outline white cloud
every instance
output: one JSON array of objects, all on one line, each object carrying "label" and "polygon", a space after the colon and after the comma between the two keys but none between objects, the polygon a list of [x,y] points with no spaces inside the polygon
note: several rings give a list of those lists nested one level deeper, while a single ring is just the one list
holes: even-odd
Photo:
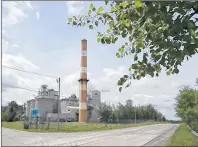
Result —
[{"label": "white cloud", "polygon": [[13,43],[12,48],[16,49],[20,47],[18,46],[20,45],[14,44]]},{"label": "white cloud", "polygon": [[2,38],[2,54],[5,54],[7,52],[8,48],[8,41],[6,41],[6,40]]},{"label": "white cloud", "polygon": [[2,4],[5,9],[6,7],[8,12],[7,16],[5,16],[3,15],[2,23],[4,27],[5,26],[19,23],[20,21],[26,17],[27,17],[27,13],[26,15],[22,10],[17,7],[17,3],[15,2],[3,2]]},{"label": "white cloud", "polygon": [[27,12],[31,10],[32,11],[34,11],[34,9],[31,4],[30,2],[26,1],[22,2],[24,1],[19,2],[9,1],[3,1],[2,4],[3,9],[2,20],[2,26],[4,27],[10,25],[18,24],[19,23],[23,20],[28,17],[28,13]]},{"label": "white cloud", "polygon": [[40,17],[40,13],[38,12],[36,12],[37,19],[41,18]]},{"label": "white cloud", "polygon": [[10,54],[4,54],[2,60],[2,65],[16,68],[24,70],[29,70],[33,71],[39,69],[39,67],[35,65],[23,57],[22,55],[14,56]]},{"label": "white cloud", "polygon": [[69,1],[65,3],[67,4],[66,5],[68,10],[68,14],[69,16],[78,15],[81,13],[84,8],[83,4],[85,3],[82,1]]},{"label": "white cloud", "polygon": [[171,96],[163,94],[160,96],[164,98],[169,98]]},{"label": "white cloud", "polygon": [[28,7],[33,10],[34,10],[34,9],[29,1],[24,1],[24,2],[27,6]]},{"label": "white cloud", "polygon": [[[80,71],[75,71],[77,72],[74,72],[70,74],[69,75],[64,77],[63,82],[63,84],[62,93],[66,95],[66,96],[70,95],[74,93],[74,94],[79,95],[79,82],[78,82],[80,75]],[[87,87],[88,90],[92,90],[97,89],[96,84],[97,81],[96,80],[91,78],[91,73],[87,73],[88,77],[92,79],[92,80],[88,82]]]},{"label": "white cloud", "polygon": [[[15,55],[10,53],[16,50],[20,49],[19,45],[15,43],[15,40],[9,40],[12,35],[9,31],[10,31],[8,26],[12,26],[12,28],[13,28],[15,24],[19,24],[20,23],[26,18],[27,18],[31,11],[34,12],[34,9],[31,3],[27,1],[23,2],[5,1],[3,2],[2,3],[2,25],[3,29],[2,32],[3,36],[2,41],[2,65],[19,69],[31,71],[35,71],[39,70],[39,67],[34,64],[23,56],[23,55],[19,53]],[[14,89],[10,87],[4,86],[6,85],[10,85],[10,86],[27,88],[31,89],[35,89],[35,87],[38,91],[37,83],[41,84],[44,81],[48,81],[46,78],[40,79],[34,75],[25,74],[24,72],[21,72],[3,67],[2,72],[2,83],[5,84],[2,88],[3,91],[2,96],[3,102],[12,101],[10,100],[15,100],[18,102],[28,98],[27,95],[31,95],[31,92],[18,89]],[[20,39],[20,36],[16,36],[19,37]]]},{"label": "white cloud", "polygon": [[139,97],[152,98],[153,96],[145,94],[135,94],[134,97]]},{"label": "white cloud", "polygon": [[8,37],[8,34],[6,30],[4,29],[2,29],[2,38],[7,37]]}]

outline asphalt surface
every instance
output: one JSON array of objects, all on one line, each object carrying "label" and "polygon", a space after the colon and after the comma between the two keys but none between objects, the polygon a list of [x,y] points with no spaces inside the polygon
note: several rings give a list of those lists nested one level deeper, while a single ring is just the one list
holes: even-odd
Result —
[{"label": "asphalt surface", "polygon": [[[114,130],[100,131],[86,132],[64,133],[40,133],[26,132],[20,131],[4,128],[2,128],[2,146],[146,146],[150,144],[150,145],[157,146],[162,145],[162,141],[163,142],[174,133],[174,131],[178,126],[179,125],[171,124],[158,124],[154,125],[144,126]],[[157,137],[157,140],[161,140],[161,142],[157,141],[156,140]],[[165,134],[167,135],[162,135]]]}]

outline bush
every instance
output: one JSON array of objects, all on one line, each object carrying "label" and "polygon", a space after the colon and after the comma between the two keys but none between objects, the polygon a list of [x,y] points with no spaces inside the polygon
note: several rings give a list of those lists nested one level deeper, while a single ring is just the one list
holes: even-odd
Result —
[{"label": "bush", "polygon": [[7,116],[6,112],[1,112],[1,121],[6,121],[7,120]]},{"label": "bush", "polygon": [[16,115],[16,112],[10,111],[9,111],[7,115],[7,120],[5,121],[9,122],[13,122]]},{"label": "bush", "polygon": [[198,133],[198,122],[192,122],[190,126],[194,131]]}]

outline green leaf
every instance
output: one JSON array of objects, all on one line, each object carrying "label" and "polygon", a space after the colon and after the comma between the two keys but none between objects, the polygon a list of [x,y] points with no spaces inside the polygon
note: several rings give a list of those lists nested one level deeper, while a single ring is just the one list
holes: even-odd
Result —
[{"label": "green leaf", "polygon": [[156,64],[155,67],[156,71],[158,72],[162,71],[161,70],[160,64]]},{"label": "green leaf", "polygon": [[93,25],[89,25],[89,29],[93,29]]},{"label": "green leaf", "polygon": [[142,2],[140,1],[135,1],[135,6],[137,7],[141,7],[142,6]]},{"label": "green leaf", "polygon": [[132,66],[132,69],[138,69],[138,68],[137,64],[132,64],[131,68]]},{"label": "green leaf", "polygon": [[102,45],[103,44],[105,44],[105,41],[103,37],[101,40]]},{"label": "green leaf", "polygon": [[120,54],[118,53],[116,53],[116,55],[119,59],[120,58]]},{"label": "green leaf", "polygon": [[122,77],[123,78],[120,78],[122,86],[127,80],[127,79]]},{"label": "green leaf", "polygon": [[128,78],[128,75],[124,75],[124,78]]},{"label": "green leaf", "polygon": [[105,9],[103,7],[99,7],[98,11],[97,9],[97,14],[99,14]]},{"label": "green leaf", "polygon": [[136,77],[139,81],[141,78],[141,76],[139,75]]},{"label": "green leaf", "polygon": [[72,18],[68,18],[68,21],[69,23],[72,22]]},{"label": "green leaf", "polygon": [[119,87],[119,92],[123,91],[122,90],[122,87]]},{"label": "green leaf", "polygon": [[163,31],[167,29],[167,26],[163,26],[162,29]]},{"label": "green leaf", "polygon": [[93,4],[90,4],[89,7],[91,10],[95,7],[94,6]]},{"label": "green leaf", "polygon": [[168,71],[165,73],[169,76],[171,73],[172,72]]},{"label": "green leaf", "polygon": [[101,40],[100,38],[97,38],[97,39],[98,44]]},{"label": "green leaf", "polygon": [[120,7],[117,3],[115,6],[116,9],[119,9]]},{"label": "green leaf", "polygon": [[145,77],[146,73],[145,75],[145,71],[142,71],[141,74],[142,77]]},{"label": "green leaf", "polygon": [[114,21],[110,21],[109,24],[112,28],[114,24]]},{"label": "green leaf", "polygon": [[90,20],[87,20],[87,23],[90,23]]},{"label": "green leaf", "polygon": [[136,54],[134,57],[134,61],[137,61],[138,60],[138,56]]},{"label": "green leaf", "polygon": [[121,34],[124,39],[127,35],[126,31],[123,31],[122,34]]},{"label": "green leaf", "polygon": [[178,69],[174,69],[173,72],[177,74],[179,73],[179,70]]},{"label": "green leaf", "polygon": [[105,0],[105,4],[107,5],[109,1],[110,0]]},{"label": "green leaf", "polygon": [[125,8],[128,4],[128,2],[126,1],[124,2],[123,3],[122,1],[121,6]]},{"label": "green leaf", "polygon": [[110,44],[111,42],[110,38],[106,38],[105,41],[107,44]]},{"label": "green leaf", "polygon": [[91,10],[89,10],[88,13],[89,17],[91,14]]},{"label": "green leaf", "polygon": [[112,7],[110,8],[110,12],[112,12],[116,9],[113,7]]},{"label": "green leaf", "polygon": [[98,21],[95,21],[95,25],[98,26]]},{"label": "green leaf", "polygon": [[154,73],[152,72],[148,74],[152,75],[150,76],[153,77],[154,77]]},{"label": "green leaf", "polygon": [[77,25],[78,24],[74,21],[73,20],[73,25]]},{"label": "green leaf", "polygon": [[122,80],[120,78],[117,83],[117,85],[121,86],[122,84]]}]

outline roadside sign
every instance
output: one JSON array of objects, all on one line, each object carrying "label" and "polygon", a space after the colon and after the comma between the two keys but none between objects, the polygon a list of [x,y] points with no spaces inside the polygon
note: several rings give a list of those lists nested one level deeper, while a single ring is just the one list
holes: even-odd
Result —
[{"label": "roadside sign", "polygon": [[38,109],[32,109],[32,116],[34,116],[38,115]]}]

